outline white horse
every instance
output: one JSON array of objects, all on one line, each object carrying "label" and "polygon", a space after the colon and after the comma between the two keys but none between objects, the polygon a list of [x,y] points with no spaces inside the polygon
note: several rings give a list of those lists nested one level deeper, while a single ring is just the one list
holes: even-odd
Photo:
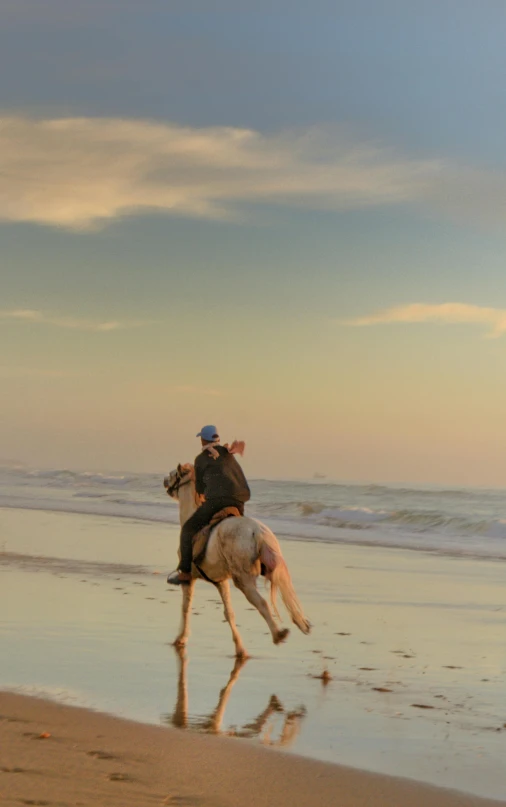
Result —
[{"label": "white horse", "polygon": [[[189,621],[195,582],[199,577],[215,584],[223,601],[225,617],[231,628],[237,657],[246,658],[247,654],[237,628],[231,603],[229,581],[230,577],[235,585],[258,610],[268,624],[274,643],[278,644],[287,638],[289,630],[278,628],[267,602],[257,591],[256,579],[263,571],[271,586],[271,601],[275,614],[279,616],[276,606],[276,594],[278,589],[292,620],[303,633],[309,634],[310,624],[304,615],[292,584],[291,578],[276,537],[269,528],[257,520],[247,517],[229,517],[220,523],[212,530],[204,557],[198,568],[192,564],[192,581],[183,587],[183,601],[181,630],[174,643],[176,647],[184,647],[189,637]],[[194,468],[190,463],[176,467],[163,482],[168,494],[179,502],[181,526],[192,515],[200,504],[200,497],[196,494]]]}]

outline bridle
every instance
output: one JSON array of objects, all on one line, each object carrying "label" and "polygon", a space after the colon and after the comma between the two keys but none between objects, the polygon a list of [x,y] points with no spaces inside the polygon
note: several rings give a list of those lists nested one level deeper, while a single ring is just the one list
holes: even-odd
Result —
[{"label": "bridle", "polygon": [[192,476],[191,472],[189,472],[187,478],[184,476],[177,476],[175,482],[171,485],[167,487],[167,493],[171,496],[179,491],[181,487],[183,487],[188,484],[192,481]]}]

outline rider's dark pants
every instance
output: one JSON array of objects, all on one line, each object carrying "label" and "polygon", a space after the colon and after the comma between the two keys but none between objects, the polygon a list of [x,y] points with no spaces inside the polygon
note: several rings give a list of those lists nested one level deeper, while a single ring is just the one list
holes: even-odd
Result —
[{"label": "rider's dark pants", "polygon": [[244,504],[229,497],[205,501],[185,523],[181,529],[180,542],[180,547],[181,559],[178,567],[181,572],[191,573],[192,553],[192,539],[202,528],[208,524],[213,516],[219,511],[226,507],[236,507],[243,516],[244,512]]}]

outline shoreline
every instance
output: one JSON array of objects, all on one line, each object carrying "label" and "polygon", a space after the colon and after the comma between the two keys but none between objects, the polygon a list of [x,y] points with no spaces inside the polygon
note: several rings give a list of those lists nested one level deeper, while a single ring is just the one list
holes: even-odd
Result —
[{"label": "shoreline", "polygon": [[[352,535],[340,537],[328,536],[321,534],[313,537],[309,535],[298,535],[277,524],[269,525],[277,538],[292,543],[306,543],[310,545],[319,544],[331,546],[393,551],[414,553],[418,554],[464,561],[506,563],[506,556],[492,553],[485,554],[474,553],[468,549],[464,551],[445,546],[443,550],[433,546],[413,545],[398,542],[384,538],[380,541],[355,537],[357,530],[350,529]],[[21,505],[2,502],[0,506],[0,510],[47,514],[58,516],[78,516],[100,519],[109,518],[135,524],[142,524],[148,527],[163,527],[179,531],[180,527],[178,520],[171,521],[165,518],[148,517],[144,515],[110,511],[94,511],[83,508],[68,508],[52,506],[42,506],[41,502],[31,505],[25,502]],[[0,551],[0,556],[8,553]],[[345,528],[341,528],[344,534]]]},{"label": "shoreline", "polygon": [[6,804],[78,804],[143,806],[148,804],[220,807],[295,807],[362,807],[373,804],[377,807],[482,807],[506,804],[502,801],[486,799],[414,781],[286,754],[220,737],[211,737],[140,723],[77,707],[65,705],[35,697],[0,691],[1,782]]}]

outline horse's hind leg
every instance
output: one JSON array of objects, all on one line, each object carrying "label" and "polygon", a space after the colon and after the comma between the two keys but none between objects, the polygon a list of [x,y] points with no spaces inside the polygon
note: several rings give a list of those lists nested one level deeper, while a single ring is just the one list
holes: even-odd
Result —
[{"label": "horse's hind leg", "polygon": [[229,624],[231,629],[236,650],[236,657],[247,659],[248,655],[243,645],[241,637],[237,629],[234,612],[232,607],[229,582],[226,580],[216,584],[224,606],[224,615]]},{"label": "horse's hind leg", "polygon": [[180,632],[174,642],[174,646],[179,647],[184,647],[186,644],[190,634],[190,627],[189,629],[191,607],[196,579],[192,579],[189,584],[181,585],[183,592],[182,615]]},{"label": "horse's hind leg", "polygon": [[242,591],[248,600],[260,613],[264,618],[268,625],[271,632],[274,644],[277,644],[285,640],[289,633],[288,629],[279,630],[274,620],[268,604],[264,598],[259,593],[256,587],[256,581],[250,577],[247,581],[238,577],[234,581],[235,585]]}]

